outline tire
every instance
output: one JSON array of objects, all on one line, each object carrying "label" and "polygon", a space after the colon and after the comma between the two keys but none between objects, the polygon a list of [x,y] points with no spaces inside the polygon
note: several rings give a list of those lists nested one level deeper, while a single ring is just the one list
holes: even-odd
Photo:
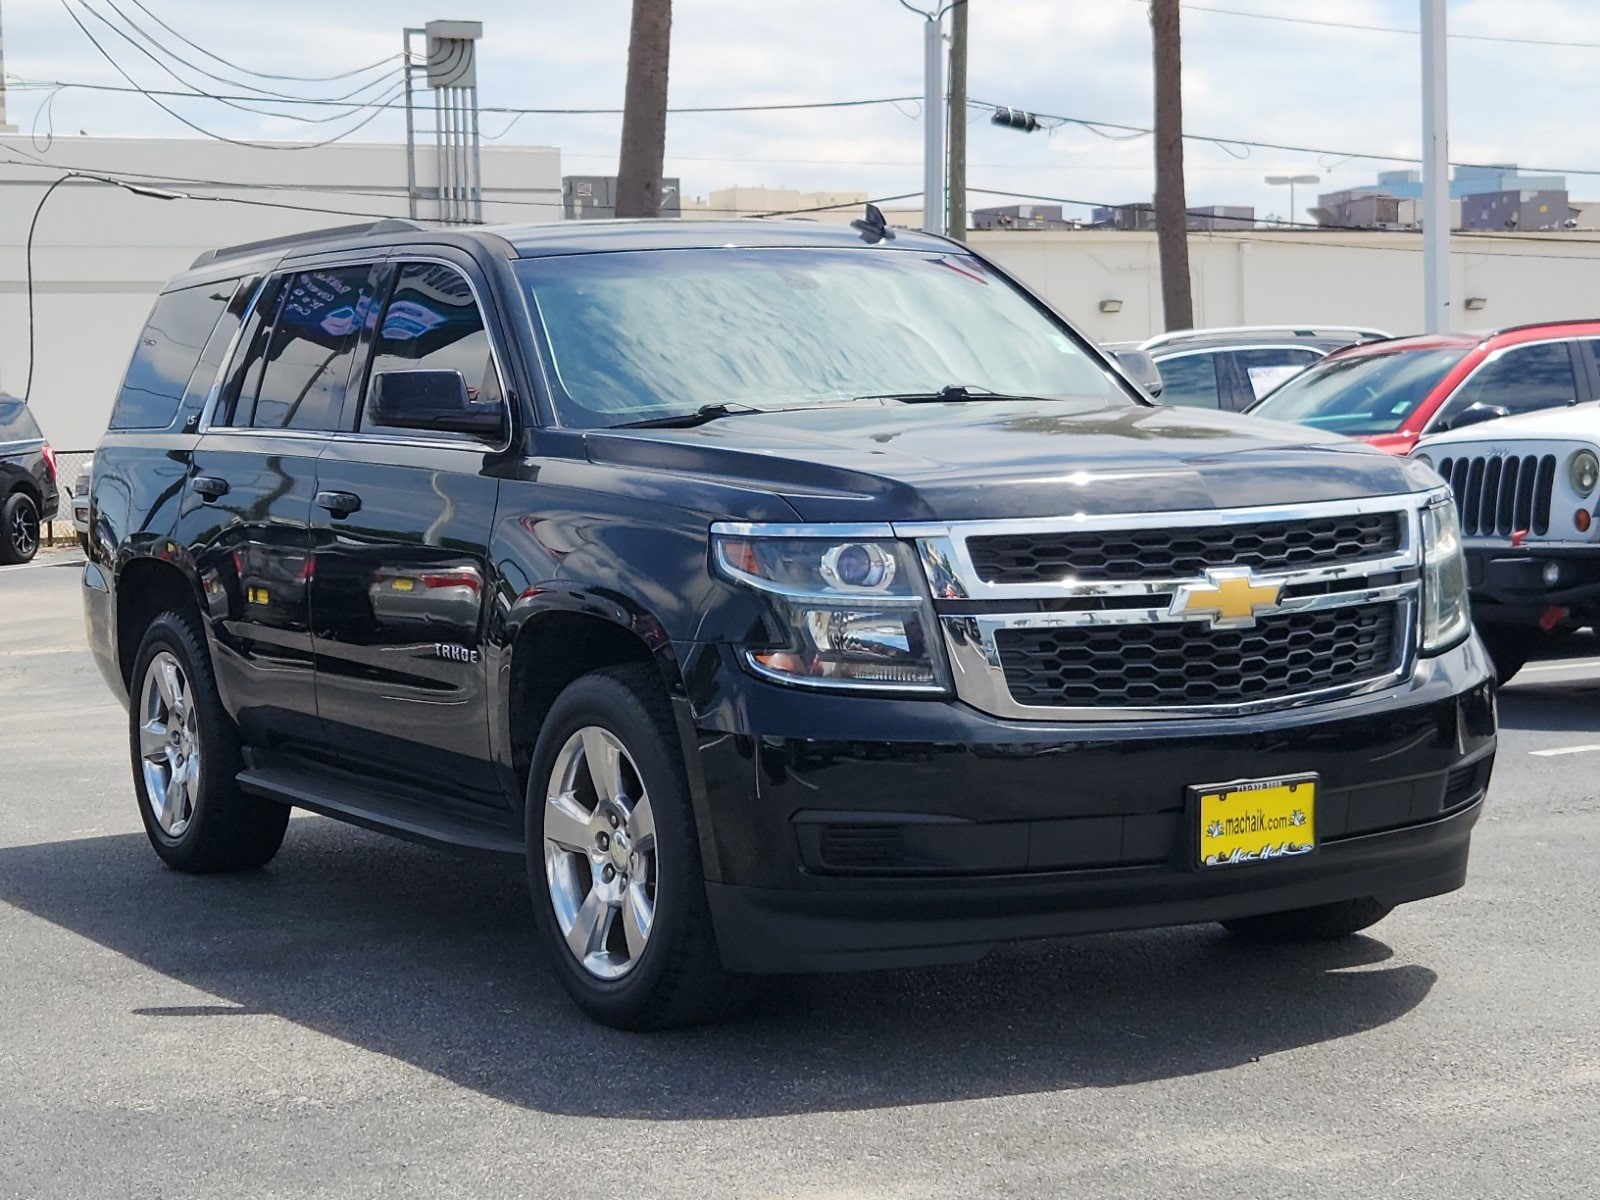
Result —
[{"label": "tire", "polygon": [[735,1013],[749,993],[749,980],[724,972],[714,938],[691,802],[668,697],[652,666],[618,666],[581,677],[559,695],[543,724],[533,755],[526,802],[527,866],[538,932],[562,983],[578,1007],[600,1024],[626,1030],[653,1030],[705,1023]]},{"label": "tire", "polygon": [[169,610],[156,618],[146,630],[135,661],[129,704],[130,750],[138,805],[148,837],[159,857],[171,868],[190,874],[256,869],[274,858],[283,840],[290,811],[288,806],[242,793],[235,780],[242,765],[236,727],[222,705],[202,636],[189,616]]},{"label": "tire", "polygon": [[1387,917],[1394,907],[1366,897],[1291,911],[1234,919],[1220,923],[1233,935],[1252,942],[1269,943],[1305,943],[1338,939],[1368,928]]},{"label": "tire", "polygon": [[40,509],[29,494],[18,491],[5,498],[0,507],[0,564],[19,564],[29,562],[38,551],[41,538]]}]

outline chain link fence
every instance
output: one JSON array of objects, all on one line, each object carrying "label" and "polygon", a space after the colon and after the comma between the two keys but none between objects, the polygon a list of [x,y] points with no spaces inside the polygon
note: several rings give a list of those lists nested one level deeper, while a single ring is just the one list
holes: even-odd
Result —
[{"label": "chain link fence", "polygon": [[92,451],[58,451],[56,452],[57,472],[57,483],[60,495],[59,510],[55,519],[44,526],[43,537],[47,543],[68,543],[76,540],[76,531],[72,521],[72,507],[71,502],[74,488],[80,475],[92,456]]}]

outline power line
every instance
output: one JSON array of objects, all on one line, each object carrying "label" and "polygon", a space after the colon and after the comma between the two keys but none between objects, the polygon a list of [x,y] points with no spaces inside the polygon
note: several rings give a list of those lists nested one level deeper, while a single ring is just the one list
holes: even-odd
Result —
[{"label": "power line", "polygon": [[198,44],[175,29],[140,0],[130,0],[133,4],[181,42],[204,55],[233,69],[258,78],[280,81],[314,83],[335,82],[355,77],[398,61],[404,56],[397,53],[361,67],[325,76],[307,76],[261,72],[234,62]]},{"label": "power line", "polygon": [[68,0],[61,0],[62,7],[95,49],[132,88],[142,94],[159,108],[187,127],[209,138],[228,144],[257,149],[299,150],[319,148],[343,140],[376,120],[385,111],[379,107],[352,127],[330,138],[311,143],[267,143],[235,138],[213,132],[184,116],[157,98],[148,90],[141,87],[137,82],[105,48],[83,23]]},{"label": "power line", "polygon": [[[180,55],[144,28],[120,7],[117,0],[104,0],[105,4],[137,35],[165,56],[214,82],[260,94],[263,99],[292,102],[308,98],[302,94],[261,87],[246,81],[220,75]],[[136,49],[154,61],[169,75],[188,87],[203,90],[179,75],[132,39],[128,34],[100,13],[86,0],[79,0],[80,5]],[[350,102],[350,107],[357,109],[366,108],[366,104],[352,98],[382,87],[386,93],[394,90],[390,72],[386,72],[340,96],[323,98],[330,103]],[[293,117],[298,121],[309,118]]]},{"label": "power line", "polygon": [[[702,114],[839,109],[921,101],[919,96],[896,96],[840,100],[731,105],[670,107],[667,111],[674,114]],[[144,88],[123,74],[130,86],[58,80],[34,80],[18,77],[6,84],[12,90],[70,89],[165,97],[244,100],[259,99],[247,96]],[[623,110],[619,108],[480,106],[479,112],[487,114],[571,116],[604,115],[620,115]],[[335,104],[340,102],[316,98],[291,99],[284,104],[317,106]],[[370,106],[402,111],[405,107],[401,102]]]},{"label": "power line", "polygon": [[[1225,150],[1231,147],[1272,150],[1342,159],[1353,159],[1410,164],[1421,163],[1420,157],[1300,146],[1237,138],[1184,132],[1183,139],[1209,143]],[[1141,135],[1153,135],[1153,128],[1027,110],[1038,119],[1065,125],[1119,130]],[[1600,176],[1600,168],[1526,166],[1517,168],[1526,174],[1554,174]],[[1504,164],[1451,161],[1448,165],[1455,167],[1483,167],[1504,169]],[[972,100],[971,106],[992,110],[1006,107],[986,101]]]},{"label": "power line", "polygon": [[[1292,24],[1389,34],[1419,36],[1420,30],[1411,28],[1383,26],[1233,9],[1197,3],[1180,3],[1181,8],[1191,11]],[[1566,48],[1600,49],[1600,43],[1519,37],[1504,35],[1449,33],[1448,37],[1453,40]],[[1135,3],[1145,4],[1148,0],[1130,0]]]}]

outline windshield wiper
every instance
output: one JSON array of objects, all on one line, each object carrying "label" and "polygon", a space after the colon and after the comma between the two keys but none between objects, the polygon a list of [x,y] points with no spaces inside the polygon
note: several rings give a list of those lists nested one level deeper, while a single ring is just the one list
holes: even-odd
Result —
[{"label": "windshield wiper", "polygon": [[608,427],[613,429],[634,428],[687,428],[701,425],[729,416],[753,414],[768,411],[761,408],[714,403],[701,406],[692,412],[627,422]]},{"label": "windshield wiper", "polygon": [[975,401],[1007,401],[1040,399],[1041,397],[1003,394],[983,388],[957,384],[951,384],[933,392],[872,395],[855,397],[858,401],[877,400],[887,400],[910,404],[919,403],[949,403]]}]

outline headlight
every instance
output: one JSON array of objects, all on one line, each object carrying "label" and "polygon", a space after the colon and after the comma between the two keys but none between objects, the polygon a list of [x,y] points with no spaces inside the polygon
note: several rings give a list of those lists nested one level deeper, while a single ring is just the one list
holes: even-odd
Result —
[{"label": "headlight", "polygon": [[1594,452],[1586,449],[1576,452],[1569,463],[1569,475],[1573,488],[1582,496],[1588,496],[1600,481],[1600,460]]},{"label": "headlight", "polygon": [[1470,616],[1465,562],[1456,507],[1448,492],[1436,492],[1422,510],[1423,590],[1422,649],[1423,653],[1436,653],[1449,647],[1465,636],[1470,627]]},{"label": "headlight", "polygon": [[756,532],[713,530],[712,553],[717,570],[729,580],[764,594],[771,606],[777,630],[771,645],[746,647],[746,661],[756,673],[785,682],[821,688],[946,693],[948,677],[931,607],[912,547],[892,539],[831,537],[825,525],[812,534],[769,536]]}]

